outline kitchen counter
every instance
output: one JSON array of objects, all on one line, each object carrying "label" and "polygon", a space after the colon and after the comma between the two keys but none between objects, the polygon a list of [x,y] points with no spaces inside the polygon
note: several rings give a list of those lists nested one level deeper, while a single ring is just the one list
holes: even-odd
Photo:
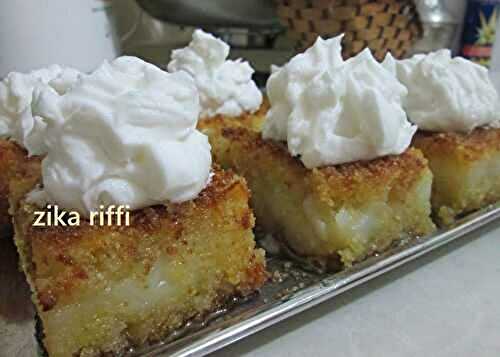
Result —
[{"label": "kitchen counter", "polygon": [[273,357],[280,356],[361,356],[413,356],[466,357],[471,356],[500,357],[500,228],[500,222],[496,222],[404,266],[259,333],[213,354],[214,357],[245,356]]}]

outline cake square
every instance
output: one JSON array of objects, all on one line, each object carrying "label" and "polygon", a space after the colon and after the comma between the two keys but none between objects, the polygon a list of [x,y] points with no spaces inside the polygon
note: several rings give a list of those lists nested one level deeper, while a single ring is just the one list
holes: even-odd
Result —
[{"label": "cake square", "polygon": [[221,115],[217,115],[213,117],[205,118],[201,118],[198,123],[198,129],[202,130],[213,126],[218,127],[222,126],[235,127],[243,127],[259,132],[262,130],[262,126],[265,120],[266,113],[269,109],[269,104],[268,100],[264,98],[264,100],[259,110],[254,113],[245,113],[237,117],[233,117]]},{"label": "cake square", "polygon": [[224,151],[224,148],[219,145],[224,145],[225,141],[222,141],[220,137],[223,128],[245,128],[260,133],[262,129],[268,111],[270,106],[268,99],[264,97],[263,102],[259,110],[254,113],[245,113],[235,118],[226,116],[219,115],[209,118],[203,118],[198,121],[197,128],[206,135],[208,136],[212,151],[212,155],[214,162],[218,162],[219,160],[217,153]]},{"label": "cake square", "polygon": [[250,193],[244,180],[231,172],[216,169],[209,184],[196,199],[182,203],[156,206],[130,212],[130,226],[91,226],[88,221],[82,221],[80,227],[32,227],[35,211],[40,209],[22,200],[14,215],[16,244],[21,258],[21,264],[33,292],[33,299],[43,326],[44,344],[51,357],[68,356],[81,356],[118,355],[128,348],[159,340],[194,316],[207,313],[222,305],[235,295],[248,295],[260,287],[266,279],[264,251],[256,249],[252,231],[254,217],[248,203]]},{"label": "cake square", "polygon": [[407,236],[420,236],[432,232],[435,227],[430,218],[431,208],[430,200],[432,175],[421,152],[411,148],[401,155],[386,157],[374,160],[312,169],[305,168],[299,159],[291,156],[284,143],[262,139],[261,134],[242,128],[220,128],[220,132],[211,139],[218,142],[213,148],[214,155],[222,166],[231,168],[246,178],[252,193],[251,203],[259,226],[281,239],[296,254],[323,260],[340,262],[345,266],[349,266],[375,253],[385,251],[394,241]]},{"label": "cake square", "polygon": [[500,129],[494,129],[478,128],[468,134],[448,132],[444,133],[436,133],[419,131],[413,140],[413,145],[422,151],[427,159],[434,176],[432,203],[434,214],[441,223],[448,224],[452,223],[458,215],[468,213],[500,200]]},{"label": "cake square", "polygon": [[11,197],[16,200],[30,190],[38,179],[40,170],[40,165],[41,159],[36,157],[29,158],[26,151],[12,141],[6,140],[0,140],[0,238],[10,236],[12,232],[12,219],[9,213],[9,198],[12,184],[12,189],[16,193]]}]

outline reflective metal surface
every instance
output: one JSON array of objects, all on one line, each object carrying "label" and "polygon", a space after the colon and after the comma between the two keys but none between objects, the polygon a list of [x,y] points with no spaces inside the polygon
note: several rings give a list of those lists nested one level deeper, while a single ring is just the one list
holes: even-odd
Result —
[{"label": "reflective metal surface", "polygon": [[273,1],[267,0],[212,0],[208,1],[190,0],[137,0],[138,4],[153,17],[164,21],[181,25],[200,27],[242,27],[254,29],[270,28],[276,26],[279,22],[275,12]]},{"label": "reflective metal surface", "polygon": [[186,328],[180,330],[163,343],[138,351],[131,351],[131,356],[203,356],[239,340],[355,287],[384,273],[396,268],[491,222],[500,218],[500,202],[461,219],[453,226],[441,230],[429,236],[400,242],[387,252],[369,259],[351,268],[335,274],[317,273],[304,270],[295,263],[279,257],[272,257],[267,261],[272,277],[271,281],[265,285],[260,294],[243,301],[235,301],[232,307],[215,313],[209,320],[192,321]]},{"label": "reflective metal surface", "polygon": [[466,0],[415,0],[424,31],[423,37],[414,45],[413,53],[424,53],[444,48],[455,50],[461,37],[461,26],[465,9]]}]

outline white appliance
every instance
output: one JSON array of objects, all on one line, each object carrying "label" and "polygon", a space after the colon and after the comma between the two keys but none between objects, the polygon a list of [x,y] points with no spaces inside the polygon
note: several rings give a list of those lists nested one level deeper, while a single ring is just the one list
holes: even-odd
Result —
[{"label": "white appliance", "polygon": [[493,52],[492,59],[490,67],[490,73],[493,81],[496,87],[498,92],[500,93],[500,19],[497,24],[496,33],[496,38],[495,43],[493,48]]},{"label": "white appliance", "polygon": [[35,69],[55,63],[70,66],[85,72],[92,70],[105,59],[111,59],[117,56],[119,52],[119,43],[116,35],[112,13],[113,5],[111,0],[80,0],[76,1],[60,0],[2,0],[0,4],[0,79],[13,70],[23,72]]},{"label": "white appliance", "polygon": [[500,18],[497,23],[495,43],[493,49],[492,61],[491,66],[491,70],[495,72],[500,72]]}]

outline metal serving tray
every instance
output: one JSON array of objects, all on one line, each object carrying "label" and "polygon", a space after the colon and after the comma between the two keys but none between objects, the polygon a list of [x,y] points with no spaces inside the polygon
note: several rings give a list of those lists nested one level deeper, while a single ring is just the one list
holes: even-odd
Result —
[{"label": "metal serving tray", "polygon": [[[307,309],[423,255],[447,243],[462,237],[468,233],[496,220],[500,223],[500,202],[461,219],[453,226],[442,229],[429,236],[400,242],[385,253],[373,257],[346,270],[336,273],[323,273],[306,264],[276,256],[268,255],[268,269],[271,274],[270,281],[262,288],[261,292],[243,300],[235,300],[226,308],[192,321],[160,343],[128,352],[126,357],[177,356],[204,356]],[[29,289],[22,274],[16,268],[17,258],[13,244],[0,241],[0,285],[10,289],[0,289],[0,357],[14,356],[22,357],[35,355],[38,347],[34,334],[35,330],[34,313],[29,295]]]},{"label": "metal serving tray", "polygon": [[402,265],[463,236],[472,231],[500,218],[500,202],[465,217],[457,221],[453,226],[441,229],[429,236],[411,239],[400,242],[385,253],[370,258],[350,268],[337,273],[321,273],[302,267],[300,263],[276,256],[268,258],[268,268],[272,276],[270,280],[262,289],[260,293],[241,301],[234,301],[231,307],[216,312],[207,318],[191,321],[187,326],[171,335],[168,340],[141,350],[131,351],[130,356],[204,356],[221,348],[288,318]]}]

